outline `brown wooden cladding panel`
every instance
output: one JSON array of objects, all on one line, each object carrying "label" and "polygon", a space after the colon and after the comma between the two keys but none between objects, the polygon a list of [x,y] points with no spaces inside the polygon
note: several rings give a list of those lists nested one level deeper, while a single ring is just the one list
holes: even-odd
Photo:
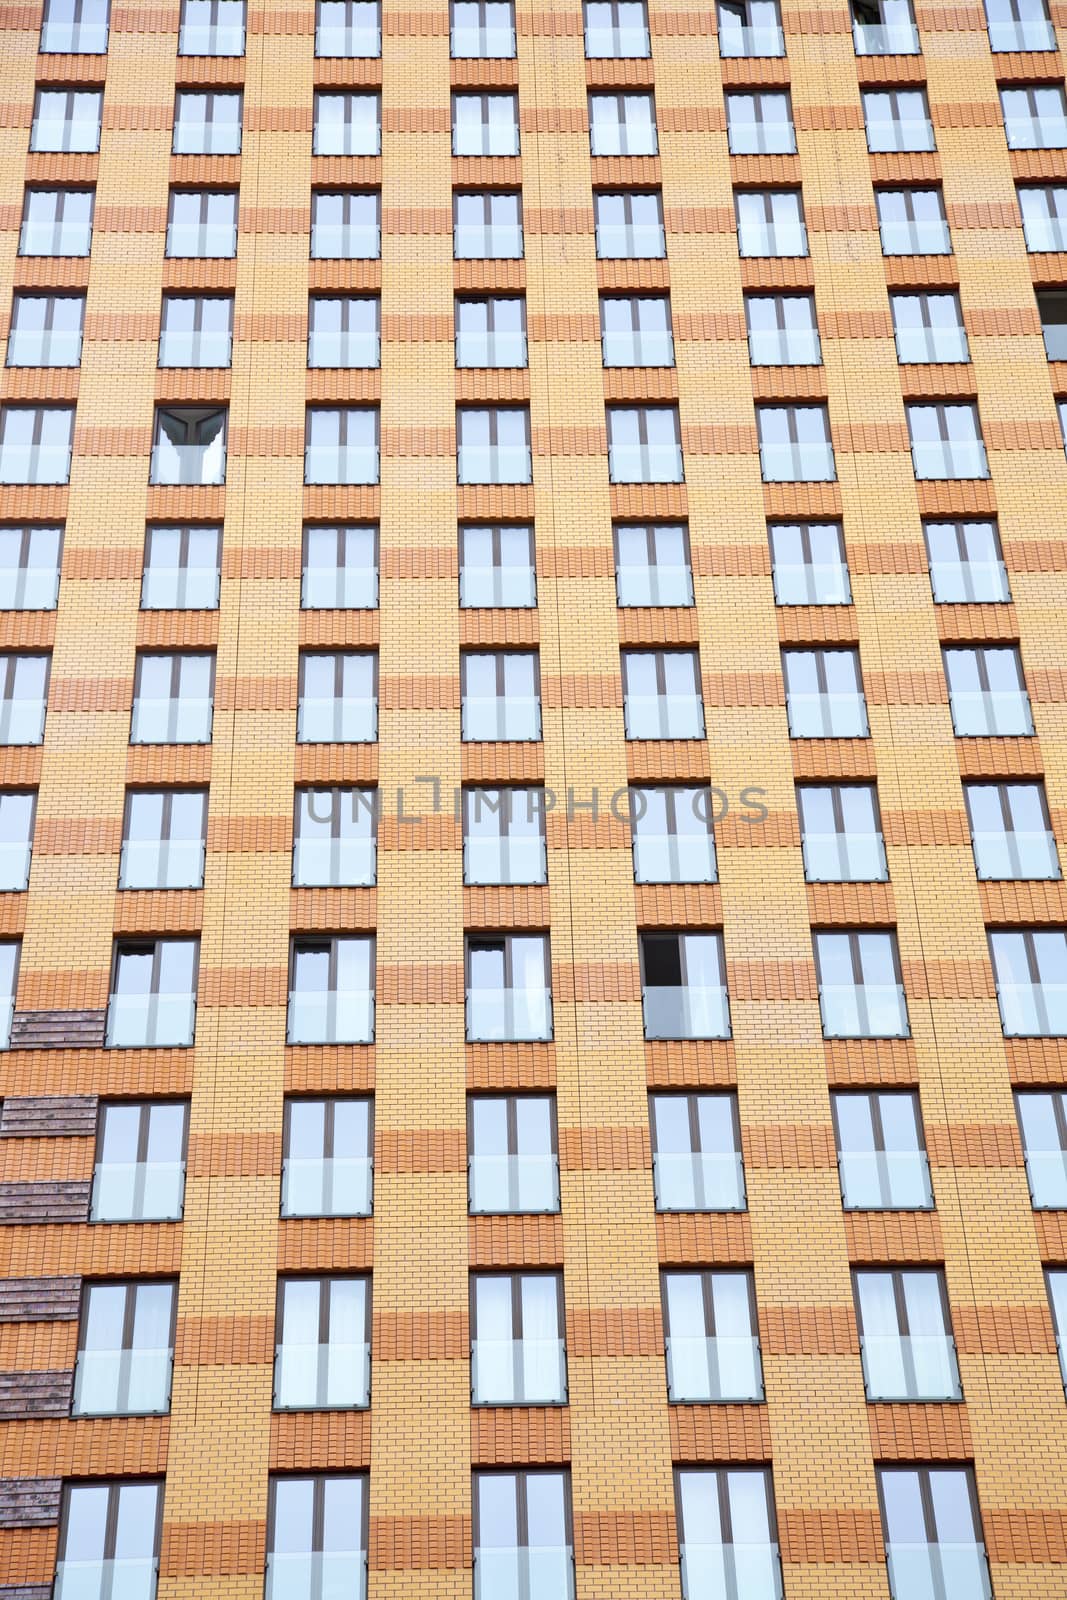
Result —
[{"label": "brown wooden cladding panel", "polygon": [[87,1180],[29,1183],[0,1183],[0,1224],[8,1225],[70,1222],[83,1223],[88,1220],[91,1183]]},{"label": "brown wooden cladding panel", "polygon": [[0,1280],[0,1322],[76,1320],[79,1314],[81,1287],[81,1277],[11,1278]]},{"label": "brown wooden cladding panel", "polygon": [[62,1485],[59,1478],[0,1479],[0,1527],[29,1527],[50,1526],[58,1522],[60,1497]]},{"label": "brown wooden cladding panel", "polygon": [[95,1135],[98,1103],[96,1095],[83,1096],[53,1096],[11,1097],[5,1100],[0,1111],[0,1137],[68,1137],[91,1136]]},{"label": "brown wooden cladding panel", "polygon": [[69,1415],[71,1403],[73,1374],[70,1369],[54,1371],[22,1371],[0,1372],[0,1420],[25,1419],[43,1417],[61,1417]]},{"label": "brown wooden cladding panel", "polygon": [[39,1010],[15,1012],[12,1023],[10,1049],[101,1048],[104,1043],[106,1010],[52,1011]]}]

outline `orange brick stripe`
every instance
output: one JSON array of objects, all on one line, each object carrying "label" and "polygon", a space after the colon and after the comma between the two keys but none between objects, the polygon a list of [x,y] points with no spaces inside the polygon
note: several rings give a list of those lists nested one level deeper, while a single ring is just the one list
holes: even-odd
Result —
[{"label": "orange brick stripe", "polygon": [[465,1129],[432,1129],[428,1130],[381,1130],[376,1139],[375,1166],[378,1173],[394,1175],[409,1173],[424,1175],[462,1172],[466,1170],[467,1158]]},{"label": "orange brick stripe", "polygon": [[870,1405],[868,1409],[872,1448],[876,1460],[929,1461],[967,1461],[973,1458],[974,1446],[967,1412],[963,1406],[931,1405]]},{"label": "orange brick stripe", "polygon": [[386,1361],[396,1360],[419,1361],[446,1360],[467,1360],[470,1354],[469,1312],[465,1309],[443,1310],[373,1312],[372,1352],[375,1359]]},{"label": "orange brick stripe", "polygon": [[557,1214],[549,1216],[471,1217],[468,1222],[468,1260],[471,1267],[517,1266],[524,1265],[556,1266],[563,1264],[563,1218]]},{"label": "orange brick stripe", "polygon": [[766,1462],[772,1457],[772,1444],[770,1422],[766,1407],[753,1405],[671,1406],[669,1417],[672,1455],[676,1462],[703,1464],[711,1461]]},{"label": "orange brick stripe", "polygon": [[524,1464],[566,1464],[571,1458],[571,1432],[569,1411],[561,1408],[531,1408],[499,1409],[476,1408],[471,1410],[470,1443],[472,1465],[478,1466],[512,1466]]},{"label": "orange brick stripe", "polygon": [[274,1361],[275,1323],[273,1315],[207,1316],[202,1317],[180,1316],[176,1324],[175,1363],[181,1366],[221,1366],[259,1364]]},{"label": "orange brick stripe", "polygon": [[262,1574],[266,1552],[266,1521],[251,1519],[245,1521],[219,1522],[163,1523],[159,1574],[170,1579],[242,1576]]},{"label": "orange brick stripe", "polygon": [[372,1422],[371,1412],[335,1412],[331,1413],[272,1413],[270,1421],[269,1467],[271,1471],[365,1470],[370,1466]]},{"label": "orange brick stripe", "polygon": [[677,1546],[673,1513],[665,1511],[618,1511],[604,1512],[576,1512],[574,1519],[575,1562],[582,1566],[602,1565],[619,1566],[665,1565],[677,1561]]},{"label": "orange brick stripe", "polygon": [[1054,1354],[1056,1350],[1055,1335],[1047,1305],[962,1305],[953,1307],[952,1318],[958,1349],[968,1355],[1021,1355]]},{"label": "orange brick stripe", "polygon": [[864,129],[863,109],[857,105],[797,105],[793,119],[798,130],[823,132],[858,131]]},{"label": "orange brick stripe", "polygon": [[832,1127],[788,1125],[757,1125],[745,1124],[742,1128],[742,1142],[745,1166],[755,1169],[769,1169],[812,1170],[836,1168],[837,1156]]},{"label": "orange brick stripe", "polygon": [[778,1507],[778,1533],[783,1562],[787,1564],[881,1564],[885,1557],[878,1511],[860,1508],[810,1509]]},{"label": "orange brick stripe", "polygon": [[369,1567],[373,1571],[456,1570],[471,1567],[473,1562],[471,1518],[458,1515],[421,1516],[372,1517],[370,1521]]},{"label": "orange brick stripe", "polygon": [[952,1166],[965,1169],[1015,1169],[1023,1166],[1023,1156],[1018,1129],[1014,1124],[932,1125],[927,1128],[927,1148],[930,1159],[935,1165]]},{"label": "orange brick stripe", "polygon": [[982,1523],[988,1553],[992,1562],[1010,1564],[1062,1564],[1067,1562],[1067,1510],[1055,1508],[990,1508],[983,1506]]},{"label": "orange brick stripe", "polygon": [[757,1308],[761,1346],[765,1354],[777,1356],[811,1356],[854,1355],[860,1353],[854,1312],[851,1305],[798,1306],[763,1303]]},{"label": "orange brick stripe", "polygon": [[644,1307],[568,1308],[566,1315],[566,1341],[568,1354],[572,1359],[648,1357],[661,1356],[664,1350],[662,1318],[659,1306]]},{"label": "orange brick stripe", "polygon": [[647,1128],[618,1127],[559,1129],[559,1156],[561,1168],[568,1171],[626,1171],[651,1169],[651,1146]]},{"label": "orange brick stripe", "polygon": [[878,1262],[897,1264],[902,1261],[940,1263],[945,1257],[939,1218],[933,1213],[892,1214],[858,1213],[844,1213],[844,1220],[849,1259],[855,1263]]},{"label": "orange brick stripe", "polygon": [[276,1131],[252,1132],[191,1133],[189,1137],[188,1170],[190,1175],[198,1178],[215,1177],[227,1178],[272,1176],[281,1173],[281,1135]]}]

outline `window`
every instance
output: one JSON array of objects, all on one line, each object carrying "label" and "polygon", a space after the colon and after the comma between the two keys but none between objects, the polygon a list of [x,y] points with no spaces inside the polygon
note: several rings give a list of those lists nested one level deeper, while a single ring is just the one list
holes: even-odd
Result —
[{"label": "window", "polygon": [[764,1398],[761,1359],[756,1324],[755,1294],[752,1273],[741,1271],[667,1271],[661,1277],[669,1402],[679,1404],[760,1401]]},{"label": "window", "polygon": [[372,1205],[373,1114],[370,1099],[327,1098],[323,1099],[287,1099],[284,1110],[281,1217],[370,1216]]},{"label": "window", "polygon": [[381,116],[380,97],[377,93],[316,91],[314,103],[313,156],[375,156],[381,153]]},{"label": "window", "polygon": [[785,482],[836,481],[836,468],[827,408],[822,405],[757,405],[756,414],[762,475],[765,482]]},{"label": "window", "polygon": [[633,407],[609,406],[606,410],[609,468],[609,478],[612,483],[679,483],[684,481],[680,422],[677,408],[672,406],[647,406]]},{"label": "window", "polygon": [[737,1578],[744,1582],[744,1600],[780,1600],[783,1590],[771,1476],[768,1468],[721,1468],[676,1469],[676,1495],[680,1544],[683,1600],[732,1600],[732,1591],[740,1594]]},{"label": "window", "polygon": [[906,404],[905,409],[908,422],[914,471],[917,479],[984,479],[989,477],[988,461],[979,423],[977,406],[973,403],[939,403],[935,404]]},{"label": "window", "polygon": [[463,526],[459,530],[460,564],[460,605],[464,608],[530,608],[536,606],[536,579],[533,544],[533,529],[528,526]]},{"label": "window", "polygon": [[1022,88],[1000,88],[1000,96],[1006,134],[1009,149],[1058,149],[1067,146],[1067,100],[1063,86],[1057,84]]},{"label": "window", "polygon": [[103,54],[107,52],[109,11],[108,0],[46,0],[40,38],[39,50],[43,54],[54,53]]},{"label": "window", "polygon": [[69,482],[75,413],[73,407],[14,406],[8,405],[0,412],[0,484],[65,484]]},{"label": "window", "polygon": [[1032,1205],[1036,1209],[1067,1209],[1067,1090],[1017,1092],[1015,1097],[1017,1114]]},{"label": "window", "polygon": [[725,98],[729,152],[733,155],[752,154],[792,154],[797,152],[790,97],[787,91],[747,89],[727,92]]},{"label": "window", "polygon": [[515,192],[454,193],[453,201],[454,259],[521,259],[524,252],[521,195]]},{"label": "window", "polygon": [[517,740],[538,741],[541,737],[541,712],[538,656],[534,653],[520,652],[469,653],[461,655],[461,710],[462,738],[464,742]]},{"label": "window", "polygon": [[0,791],[0,891],[24,891],[28,884],[35,816],[36,794],[32,791],[9,791]]},{"label": "window", "polygon": [[910,1600],[918,1594],[937,1595],[939,1600],[991,1600],[992,1595],[971,1468],[927,1467],[876,1467],[892,1600]]},{"label": "window", "polygon": [[545,836],[545,796],[541,789],[474,789],[463,790],[463,825],[464,883],[470,885],[543,884],[548,881]]},{"label": "window", "polygon": [[861,882],[884,881],[889,877],[876,790],[873,785],[803,785],[797,791],[806,882]]},{"label": "window", "polygon": [[585,0],[585,54],[588,59],[623,59],[648,58],[651,53],[648,19],[645,0]]},{"label": "window", "polygon": [[376,58],[381,56],[381,13],[380,0],[317,0],[316,13],[315,54],[320,58]]},{"label": "window", "polygon": [[548,1041],[553,1035],[549,948],[546,935],[506,935],[492,938],[472,937],[467,939],[466,1031],[468,1041]]},{"label": "window", "polygon": [[150,483],[165,485],[204,486],[220,485],[226,482],[228,414],[225,409],[190,408],[174,409],[157,408],[155,434],[151,463]]},{"label": "window", "polygon": [[557,1273],[516,1273],[512,1274],[471,1274],[470,1291],[472,1404],[477,1405],[538,1405],[567,1403],[567,1379],[564,1334],[562,1281]]},{"label": "window", "polygon": [[229,368],[231,364],[233,313],[233,298],[228,296],[191,296],[167,295],[163,297],[158,361],[160,367]]},{"label": "window", "polygon": [[965,783],[964,788],[977,874],[979,880],[1057,880],[1062,876],[1043,783],[1037,782]]},{"label": "window", "polygon": [[957,292],[916,291],[890,294],[898,361],[902,363],[965,362],[971,360]]},{"label": "window", "polygon": [[1,941],[0,946],[0,1049],[5,1049],[9,1047],[17,984],[20,944],[15,941]]},{"label": "window", "polygon": [[931,151],[935,149],[934,130],[930,118],[925,90],[918,89],[862,90],[862,97],[868,148],[872,152]]},{"label": "window", "polygon": [[941,189],[906,189],[902,190],[878,190],[875,197],[878,211],[882,252],[885,256],[904,255],[951,254],[952,247]]},{"label": "window", "polygon": [[513,0],[452,0],[450,44],[452,58],[501,59],[513,59],[516,51],[514,8]]},{"label": "window", "polygon": [[46,89],[37,89],[30,140],[30,151],[35,152],[95,152],[99,150],[102,97],[102,90]]},{"label": "window", "polygon": [[992,521],[967,521],[963,522],[926,522],[924,527],[933,597],[936,604],[955,603],[1005,602],[1010,599],[1008,576],[1003,560],[997,524]]},{"label": "window", "polygon": [[652,1094],[649,1099],[656,1211],[740,1211],[746,1209],[746,1200],[737,1101],[733,1093],[695,1093],[687,1094]]},{"label": "window", "polygon": [[58,596],[63,529],[59,526],[31,526],[0,526],[0,589],[4,609],[22,611],[55,610]]},{"label": "window", "polygon": [[739,252],[742,257],[807,257],[808,242],[800,191],[790,190],[756,190],[735,192]]},{"label": "window", "polygon": [[146,532],[141,594],[141,609],[217,609],[219,601],[221,542],[222,529],[217,526],[149,526]]},{"label": "window", "polygon": [[1035,294],[1041,324],[1046,354],[1049,361],[1067,361],[1067,293],[1060,291],[1039,291]]},{"label": "window", "polygon": [[376,526],[352,525],[329,526],[307,525],[304,530],[301,606],[306,609],[376,609],[378,604],[378,530]]},{"label": "window", "polygon": [[91,1222],[115,1222],[180,1220],[183,1213],[187,1134],[187,1106],[181,1102],[104,1103],[99,1110],[90,1218]]},{"label": "window", "polygon": [[130,739],[130,744],[210,744],[212,733],[214,673],[215,660],[212,654],[142,654],[137,657]]},{"label": "window", "polygon": [[380,364],[380,300],[376,297],[328,297],[312,296],[309,301],[308,368],[377,368]]},{"label": "window", "polygon": [[957,736],[1033,736],[1034,728],[1018,647],[1012,646],[945,647],[943,657],[954,729]]},{"label": "window", "polygon": [[1067,933],[1062,929],[991,930],[988,935],[1004,1037],[1061,1037],[1067,1034]]},{"label": "window", "polygon": [[690,787],[647,788],[630,786],[629,801],[635,881],[639,883],[710,883],[718,881],[713,831],[713,800],[709,788]]},{"label": "window", "polygon": [[277,1305],[277,1338],[274,1375],[274,1409],[316,1410],[366,1407],[369,1403],[370,1363],[370,1305],[369,1278],[363,1277],[280,1278]]},{"label": "window", "polygon": [[888,931],[862,931],[844,932],[814,931],[813,937],[824,1038],[906,1038],[910,1032],[895,933]]},{"label": "window", "polygon": [[532,477],[529,410],[519,407],[482,409],[459,407],[457,411],[457,469],[459,484],[531,483]]},{"label": "window", "polygon": [[208,796],[205,790],[130,790],[126,797],[119,874],[119,889],[198,889],[203,887]]},{"label": "window", "polygon": [[695,602],[687,528],[681,524],[654,524],[640,525],[616,524],[614,530],[617,602],[620,607],[641,606],[690,606]]},{"label": "window", "polygon": [[822,649],[783,649],[782,658],[789,732],[792,738],[865,738],[870,735],[858,653],[855,649]]},{"label": "window", "polygon": [[924,1210],[933,1208],[933,1196],[918,1097],[913,1091],[881,1091],[833,1092],[831,1103],[843,1207],[847,1210]]},{"label": "window", "polygon": [[717,10],[719,52],[721,57],[780,57],[785,55],[784,36],[780,22],[777,0],[718,0]]},{"label": "window", "polygon": [[656,192],[594,193],[596,251],[598,259],[659,259],[666,255],[666,247],[661,195]]},{"label": "window", "polygon": [[471,1214],[554,1213],[560,1210],[558,1140],[554,1095],[477,1095],[468,1099],[467,1124],[469,1187],[469,1207]]},{"label": "window", "polygon": [[854,1271],[853,1284],[867,1401],[875,1402],[910,1401],[959,1401],[962,1397],[944,1276],[942,1270],[889,1269]]},{"label": "window", "polygon": [[179,55],[243,56],[245,47],[245,29],[246,11],[245,0],[182,0],[181,20],[178,51]]},{"label": "window", "polygon": [[166,257],[171,258],[232,258],[236,255],[237,237],[238,195],[234,192],[172,190],[170,194],[166,247]]},{"label": "window", "polygon": [[1067,251],[1067,187],[1048,185],[1044,186],[1020,186],[1017,191],[1027,249],[1033,253]]},{"label": "window", "polygon": [[74,1380],[72,1415],[85,1416],[163,1414],[169,1411],[173,1357],[176,1301],[175,1286],[171,1281],[89,1284],[83,1290],[77,1359]]},{"label": "window", "polygon": [[0,746],[39,745],[43,742],[50,668],[50,655],[0,655]]},{"label": "window", "polygon": [[517,156],[519,152],[518,98],[514,93],[490,92],[454,93],[452,108],[452,152],[454,156]]},{"label": "window", "polygon": [[329,1600],[332,1595],[343,1594],[351,1600],[365,1600],[367,1581],[367,1554],[369,1538],[368,1505],[365,1476],[332,1474],[327,1475],[274,1477],[270,1480],[267,1526],[266,1583],[268,1596],[299,1595],[305,1600]]},{"label": "window", "polygon": [[315,190],[312,195],[311,259],[378,259],[380,255],[380,194],[375,191],[324,192]]},{"label": "window", "polygon": [[379,480],[379,410],[375,407],[347,407],[341,408],[309,408],[306,415],[305,484],[377,484]]},{"label": "window", "polygon": [[526,309],[524,297],[490,297],[483,299],[457,299],[455,303],[455,362],[457,367],[492,368],[511,367],[524,368],[527,364]]},{"label": "window", "polygon": [[94,200],[94,191],[90,189],[61,189],[55,190],[27,189],[25,197],[18,253],[25,256],[53,256],[84,257],[90,254]]},{"label": "window", "polygon": [[474,1473],[474,1595],[502,1600],[561,1600],[574,1594],[574,1561],[569,1478],[564,1471],[524,1470],[512,1472],[478,1471]]},{"label": "window", "polygon": [[377,654],[369,652],[305,653],[300,655],[297,742],[317,744],[342,743],[374,743],[377,738]]},{"label": "window", "polygon": [[822,360],[820,340],[816,320],[814,298],[810,294],[774,294],[746,295],[745,302],[750,358],[752,365],[820,365]]},{"label": "window", "polygon": [[366,1044],[374,1041],[375,983],[375,942],[373,937],[338,936],[319,939],[295,939],[292,946],[287,1031],[289,1045],[328,1044]]},{"label": "window", "polygon": [[808,605],[848,605],[852,598],[842,526],[837,523],[793,523],[768,525],[775,601],[778,606]]},{"label": "window", "polygon": [[296,791],[294,806],[293,886],[373,886],[376,882],[378,795],[375,789],[332,788],[323,790],[301,789]]},{"label": "window", "polygon": [[593,157],[616,156],[650,156],[658,154],[658,143],[654,97],[647,91],[596,92],[589,95],[590,150]]},{"label": "window", "polygon": [[162,1483],[136,1480],[96,1481],[64,1485],[62,1498],[58,1555],[53,1593],[57,1600],[110,1600],[121,1584],[122,1593],[143,1600],[155,1600],[158,1572],[163,1491]]},{"label": "window", "polygon": [[1065,1387],[1067,1387],[1067,1270],[1047,1268],[1045,1273],[1048,1293],[1060,1364],[1061,1374]]},{"label": "window", "polygon": [[668,297],[636,296],[616,297],[602,295],[600,302],[603,366],[608,367],[674,367],[674,356],[670,303]]},{"label": "window", "polygon": [[857,56],[918,54],[920,49],[918,33],[913,18],[910,0],[852,0],[852,21],[855,52]]},{"label": "window", "polygon": [[37,294],[24,293],[13,296],[7,351],[7,365],[11,367],[29,366],[76,367],[80,364],[85,305],[85,295]]},{"label": "window", "polygon": [[704,739],[705,727],[698,653],[694,651],[641,650],[637,651],[624,650],[620,655],[624,698],[624,723],[626,739]]},{"label": "window", "polygon": [[1050,21],[1045,0],[985,0],[990,46],[994,52],[1031,51],[1055,50],[1056,38]]},{"label": "window", "polygon": [[731,1032],[722,937],[720,933],[674,933],[639,933],[644,1031],[645,1039],[729,1039]]},{"label": "window", "polygon": [[159,939],[147,942],[118,943],[115,950],[106,1039],[107,1048],[184,1047],[193,1045],[198,957],[197,939]]},{"label": "window", "polygon": [[240,153],[242,140],[242,96],[240,92],[215,90],[180,90],[176,93],[173,132],[173,153],[180,154],[226,155]]}]

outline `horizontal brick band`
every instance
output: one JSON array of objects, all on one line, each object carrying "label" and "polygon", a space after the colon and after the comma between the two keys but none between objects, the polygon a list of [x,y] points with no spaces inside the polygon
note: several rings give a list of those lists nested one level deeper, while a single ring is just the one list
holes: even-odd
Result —
[{"label": "horizontal brick band", "polygon": [[967,1461],[973,1458],[974,1447],[966,1407],[953,1405],[879,1404],[867,1407],[874,1459],[924,1462],[935,1461]]},{"label": "horizontal brick band", "polygon": [[522,1465],[563,1464],[569,1462],[571,1453],[570,1411],[558,1407],[472,1408],[470,1423],[470,1444],[472,1465],[485,1467]]}]

